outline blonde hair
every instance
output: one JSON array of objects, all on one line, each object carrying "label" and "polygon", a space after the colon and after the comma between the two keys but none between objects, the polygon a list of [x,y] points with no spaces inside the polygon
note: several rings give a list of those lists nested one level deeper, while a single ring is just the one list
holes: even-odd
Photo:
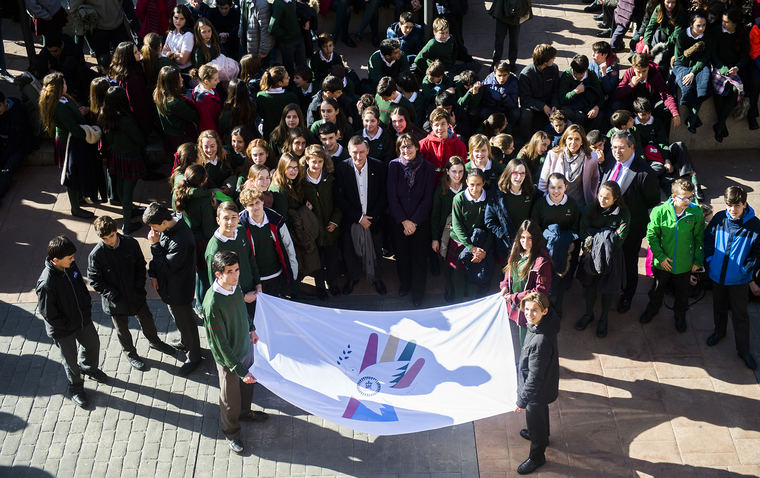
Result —
[{"label": "blonde hair", "polygon": [[334,173],[334,164],[331,157],[326,154],[322,146],[314,144],[307,147],[303,155],[300,160],[300,166],[305,169],[308,167],[307,163],[309,158],[313,156],[319,157],[323,159],[324,163],[324,169],[329,173]]},{"label": "blonde hair", "polygon": [[63,74],[59,72],[54,72],[45,76],[43,80],[43,85],[39,99],[39,107],[42,124],[47,132],[53,137],[55,134],[55,122],[54,117],[56,108],[60,98],[65,97],[70,101],[75,101],[71,97],[64,93],[64,86],[65,80]]},{"label": "blonde hair", "polygon": [[474,161],[473,156],[473,151],[477,149],[486,148],[488,156],[491,160],[492,156],[491,146],[488,139],[485,135],[481,134],[475,134],[471,136],[468,142],[468,161]]}]

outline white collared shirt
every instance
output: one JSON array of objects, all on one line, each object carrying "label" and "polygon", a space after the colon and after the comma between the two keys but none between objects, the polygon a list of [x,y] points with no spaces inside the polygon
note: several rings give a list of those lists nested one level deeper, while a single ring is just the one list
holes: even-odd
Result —
[{"label": "white collared shirt", "polygon": [[564,195],[562,199],[559,203],[554,203],[550,197],[551,196],[547,193],[545,197],[547,202],[550,206],[558,206],[566,204],[568,200],[568,198],[567,194]]},{"label": "white collared shirt", "polygon": [[331,62],[334,56],[334,51],[331,53],[329,58],[326,58],[323,53],[321,49],[319,51],[319,57],[324,61],[329,63],[330,62]]},{"label": "white collared shirt", "polygon": [[462,183],[461,182],[458,188],[456,188],[456,189],[450,186],[450,191],[454,194],[456,194],[462,191],[463,187],[464,187]]},{"label": "white collared shirt", "polygon": [[305,90],[301,89],[302,94],[305,95],[312,93],[313,89],[313,83],[310,83],[308,88]]},{"label": "white collared shirt", "polygon": [[267,217],[264,213],[262,222],[258,223],[253,219],[252,215],[249,215],[249,223],[254,226],[262,228],[262,227],[266,226],[269,222]]},{"label": "white collared shirt", "polygon": [[[635,157],[635,151],[629,159],[624,162],[620,162],[621,168],[616,181],[619,184],[621,184],[625,176],[628,172],[631,164]],[[614,167],[613,170],[614,172]]]},{"label": "white collared shirt", "polygon": [[386,66],[390,67],[397,61],[395,60],[388,62],[385,58],[385,56],[381,54],[380,56],[382,60],[386,65]]},{"label": "white collared shirt", "polygon": [[226,289],[220,284],[219,283],[217,278],[213,283],[212,287],[214,291],[215,292],[225,296],[229,296],[235,293],[235,288],[236,290],[237,286],[231,291]]},{"label": "white collared shirt", "polygon": [[63,95],[60,99],[59,97],[59,102],[65,104],[66,102],[67,104],[69,100],[64,96]]},{"label": "white collared shirt", "polygon": [[641,124],[645,125],[649,125],[653,124],[654,120],[654,116],[652,115],[651,114],[649,120],[645,123],[641,123],[638,117],[636,117],[634,118],[635,124],[639,125]]},{"label": "white collared shirt", "polygon": [[214,165],[212,166],[217,166],[218,162],[218,157],[214,157],[214,159],[212,160],[207,160],[207,163]]},{"label": "white collared shirt", "polygon": [[704,33],[697,36],[696,37],[692,35],[690,26],[689,28],[686,29],[686,33],[688,37],[697,40],[698,40],[704,37]]},{"label": "white collared shirt", "polygon": [[338,148],[335,153],[330,156],[333,157],[338,157],[342,154],[343,150],[343,146],[340,144],[338,144]]},{"label": "white collared shirt", "polygon": [[409,96],[408,100],[412,103],[415,101],[418,95],[418,92],[416,91]]},{"label": "white collared shirt", "polygon": [[381,135],[383,131],[382,127],[378,126],[378,130],[376,134],[373,136],[369,136],[366,129],[363,129],[362,135],[370,141],[373,141],[378,139]]},{"label": "white collared shirt", "polygon": [[306,176],[307,181],[312,184],[319,184],[320,181],[322,176],[322,173],[319,174],[321,175],[317,178],[316,179],[314,178],[307,172],[305,176]]},{"label": "white collared shirt", "polygon": [[220,241],[224,243],[232,240],[236,240],[237,236],[237,227],[234,231],[234,233],[233,237],[228,237],[223,234],[220,229],[217,229],[214,233],[214,237]]},{"label": "white collared shirt", "polygon": [[284,93],[284,88],[280,87],[276,88],[272,88],[268,90],[266,90],[267,93],[272,94],[279,94]]},{"label": "white collared shirt", "polygon": [[367,211],[368,195],[368,166],[366,162],[361,171],[356,168],[352,160],[352,165],[354,170],[358,193],[362,211],[362,216],[366,215]]},{"label": "white collared shirt", "polygon": [[485,201],[486,197],[485,191],[481,191],[481,192],[480,196],[476,199],[471,196],[468,189],[465,189],[464,192],[465,198],[469,201],[474,202],[476,203]]}]

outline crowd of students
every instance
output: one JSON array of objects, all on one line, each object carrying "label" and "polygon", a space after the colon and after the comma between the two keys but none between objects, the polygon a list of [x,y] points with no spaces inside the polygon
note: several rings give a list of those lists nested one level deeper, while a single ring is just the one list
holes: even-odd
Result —
[{"label": "crowd of students", "polygon": [[[578,276],[584,289],[586,313],[573,324],[580,331],[596,320],[596,336],[607,336],[610,310],[618,297],[617,312],[628,312],[638,279],[638,257],[643,237],[648,239],[655,282],[639,321],[646,324],[659,312],[666,290],[675,290],[675,329],[685,331],[689,291],[706,266],[716,295],[716,330],[707,343],[713,346],[724,334],[729,301],[735,323],[746,323],[746,291],[759,257],[758,224],[741,188],[729,188],[725,195],[729,216],[717,214],[706,230],[702,188],[685,144],[668,142],[670,131],[681,126],[678,102],[689,112],[684,125],[694,134],[701,124],[699,106],[712,94],[718,118],[713,128],[717,142],[727,136],[726,119],[742,104],[751,130],[755,130],[760,79],[760,23],[732,2],[680,4],[679,0],[652,1],[629,69],[620,67],[618,41],[594,43],[590,51],[575,55],[563,73],[554,64],[558,51],[548,43],[535,45],[530,64],[515,75],[518,21],[499,15],[492,69],[484,79],[463,44],[460,19],[444,8],[432,23],[433,37],[426,41],[415,11],[399,11],[385,38],[370,57],[368,78],[360,79],[336,49],[337,34],[317,33],[315,11],[299,1],[218,0],[213,8],[195,0],[171,9],[159,2],[138,2],[138,15],[155,8],[161,22],[144,20],[138,44],[125,40],[97,57],[102,72],[83,89],[81,69],[64,68],[44,76],[39,102],[41,124],[55,140],[55,152],[74,217],[93,218],[84,198],[122,207],[121,241],[147,224],[153,259],[149,273],[156,289],[167,302],[183,338],[176,344],[190,351],[182,373],[190,373],[200,361],[197,337],[188,331],[192,305],[203,316],[203,300],[215,281],[210,268],[217,252],[230,249],[240,256],[240,282],[252,325],[256,292],[302,299],[302,278],[312,275],[319,300],[352,292],[363,271],[379,295],[388,293],[381,269],[394,256],[400,296],[409,295],[415,308],[424,304],[428,274],[443,275],[445,301],[455,302],[488,294],[503,270],[501,289],[523,340],[528,326],[520,304],[531,291],[548,295],[554,316],[562,317],[564,293]],[[171,212],[155,203],[145,211],[132,205],[136,182],[160,176],[170,162]],[[161,138],[168,160],[156,163],[145,154],[146,144]],[[737,327],[737,350],[748,367],[756,368],[746,340]],[[375,1],[356,35],[339,34],[348,45],[356,42],[376,14]],[[73,253],[68,244],[48,250],[52,265]],[[105,244],[117,226],[99,221],[98,231]],[[121,343],[137,369],[142,362],[125,338]],[[194,292],[170,293],[181,275]],[[500,44],[510,32],[510,60],[502,61]],[[47,49],[71,43],[52,33]],[[175,263],[178,244],[193,267]],[[735,286],[744,286],[744,316],[741,306]],[[114,313],[114,323],[123,330],[123,313]],[[146,315],[141,303],[128,309]],[[515,2],[497,2],[503,9]]]}]

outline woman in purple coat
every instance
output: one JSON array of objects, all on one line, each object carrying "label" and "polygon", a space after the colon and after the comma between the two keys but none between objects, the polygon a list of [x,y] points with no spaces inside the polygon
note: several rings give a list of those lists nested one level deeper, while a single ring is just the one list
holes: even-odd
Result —
[{"label": "woman in purple coat", "polygon": [[421,305],[425,292],[428,250],[431,239],[430,219],[432,206],[432,198],[435,187],[433,165],[424,159],[419,152],[419,143],[409,134],[399,135],[396,144],[398,157],[389,163],[387,178],[388,205],[390,214],[394,221],[393,230],[393,238],[400,286],[398,295],[405,296],[411,291],[412,301],[415,307]]}]

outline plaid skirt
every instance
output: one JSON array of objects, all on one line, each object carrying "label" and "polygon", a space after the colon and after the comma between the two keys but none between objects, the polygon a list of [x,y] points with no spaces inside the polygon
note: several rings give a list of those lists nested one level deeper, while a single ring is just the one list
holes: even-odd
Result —
[{"label": "plaid skirt", "polygon": [[145,167],[144,161],[141,155],[133,155],[115,152],[111,151],[108,156],[107,161],[109,175],[132,181],[136,181],[143,178]]}]

